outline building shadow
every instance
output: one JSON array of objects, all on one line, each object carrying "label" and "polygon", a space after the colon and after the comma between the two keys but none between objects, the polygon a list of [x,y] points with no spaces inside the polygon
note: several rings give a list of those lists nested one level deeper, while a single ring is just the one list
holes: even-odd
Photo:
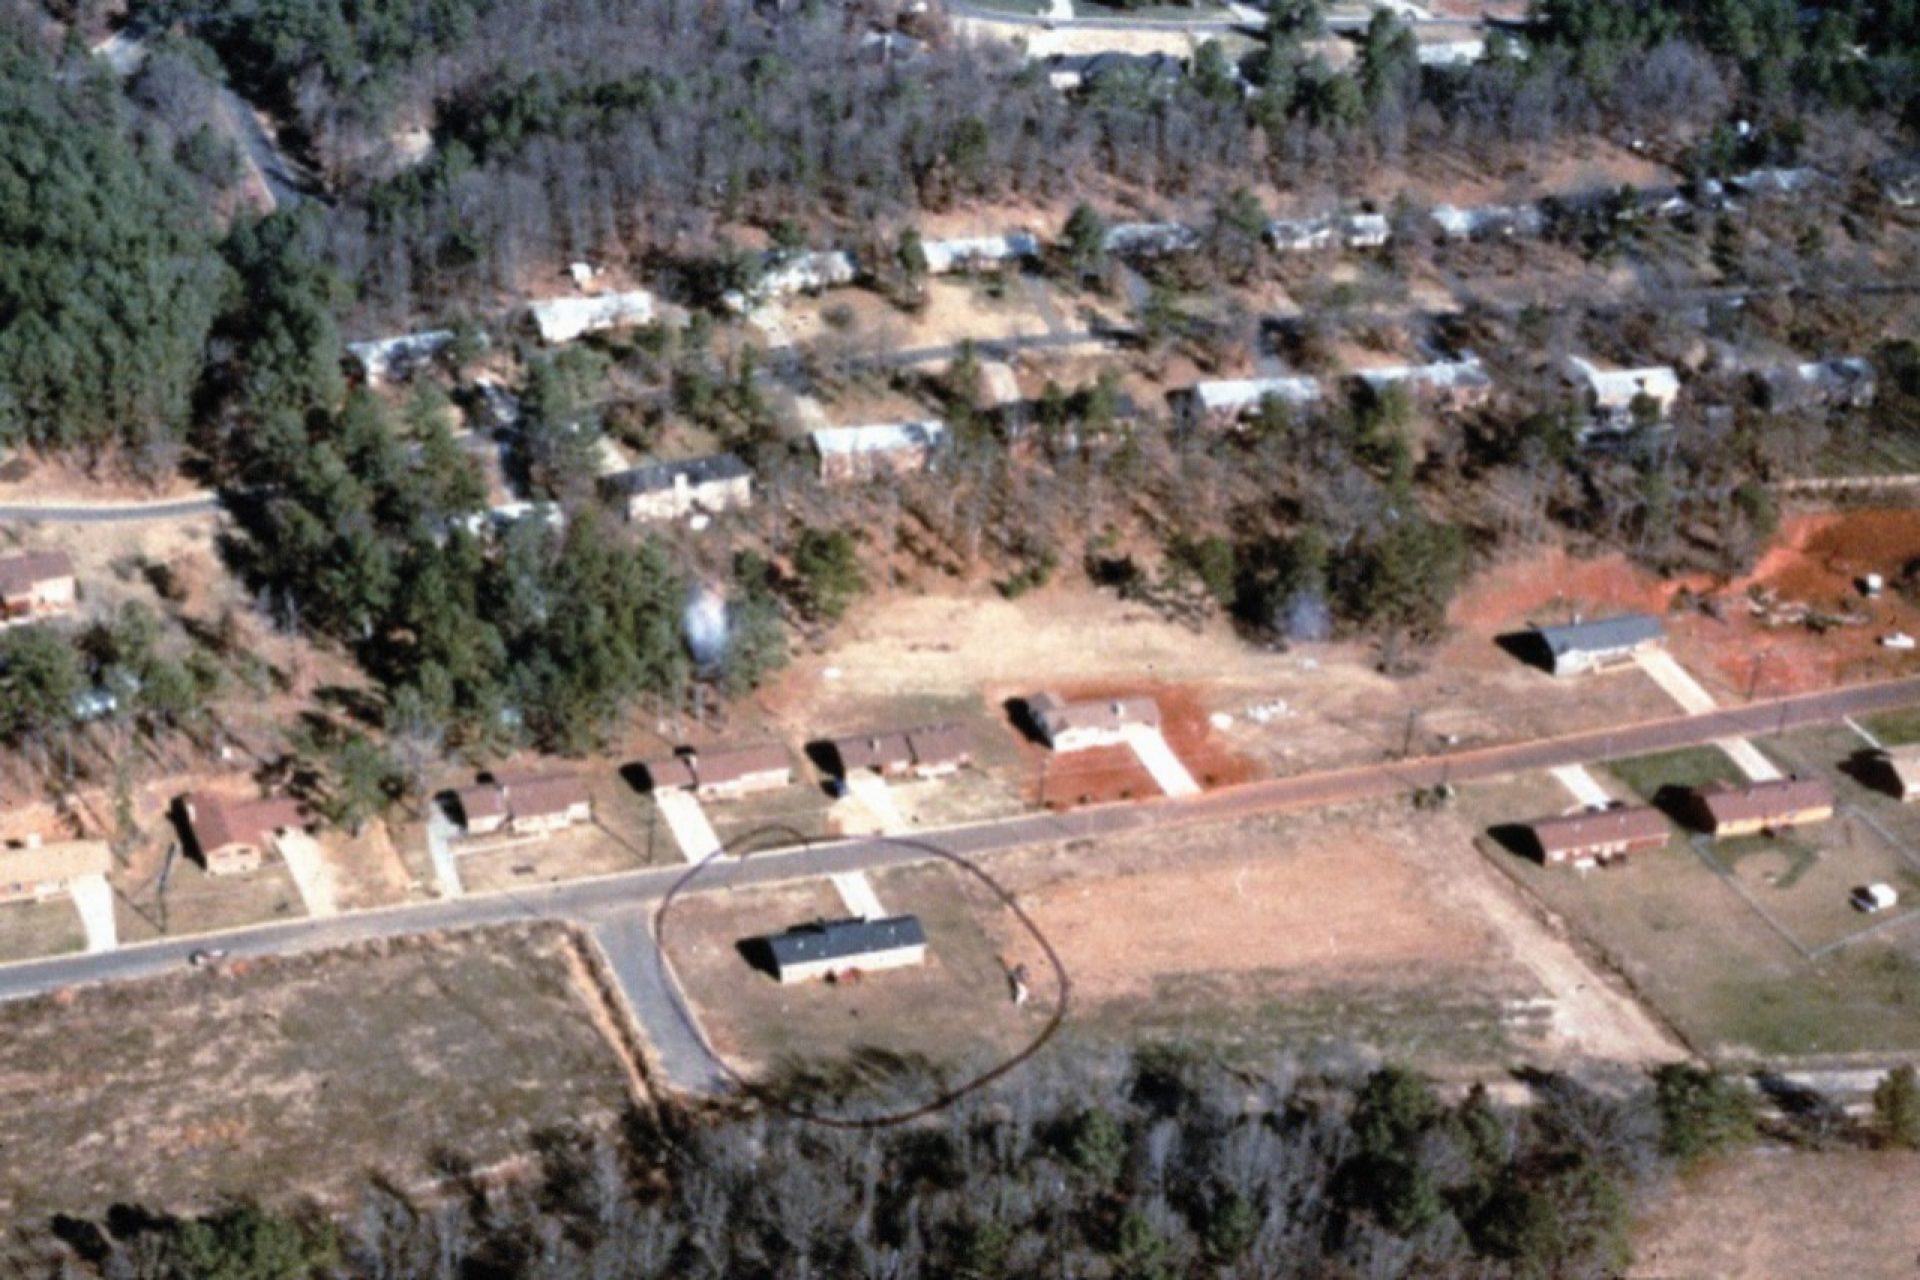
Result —
[{"label": "building shadow", "polygon": [[1540,846],[1530,826],[1522,823],[1501,823],[1487,829],[1487,835],[1498,847],[1515,857],[1535,863],[1543,862]]},{"label": "building shadow", "polygon": [[762,937],[751,937],[738,940],[735,945],[736,951],[749,968],[774,981],[778,982],[778,970],[769,939]]},{"label": "building shadow", "polygon": [[1548,674],[1552,674],[1554,667],[1552,654],[1545,641],[1537,631],[1529,630],[1505,633],[1495,637],[1495,643],[1512,657],[1523,664],[1531,666]]}]

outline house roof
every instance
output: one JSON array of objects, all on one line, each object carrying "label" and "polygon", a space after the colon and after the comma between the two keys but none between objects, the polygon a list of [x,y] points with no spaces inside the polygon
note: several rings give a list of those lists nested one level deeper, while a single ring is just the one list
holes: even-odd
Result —
[{"label": "house roof", "polygon": [[345,344],[345,352],[355,360],[369,377],[380,378],[400,368],[434,356],[453,342],[455,335],[452,330],[440,329]]},{"label": "house roof", "polygon": [[905,915],[871,920],[850,918],[800,925],[765,940],[775,960],[782,967],[826,960],[846,959],[911,946],[923,946],[927,943],[924,929],[916,916]]},{"label": "house roof", "polygon": [[784,747],[775,742],[742,747],[694,751],[691,755],[692,768],[701,786],[723,785],[754,774],[791,771],[791,762]]},{"label": "house roof", "polygon": [[1570,357],[1569,364],[1573,376],[1587,386],[1602,408],[1628,409],[1636,397],[1643,394],[1663,402],[1672,400],[1679,395],[1679,380],[1674,370],[1666,366],[1650,366],[1630,369],[1606,370],[1581,357]]},{"label": "house roof", "polygon": [[946,424],[936,419],[909,422],[822,428],[812,431],[810,437],[817,451],[823,456],[858,455],[935,448],[946,438]]},{"label": "house roof", "polygon": [[1384,366],[1356,371],[1355,376],[1370,388],[1376,391],[1403,382],[1436,389],[1457,388],[1490,388],[1492,381],[1477,358],[1470,356],[1456,361],[1440,361],[1415,365]]},{"label": "house roof", "polygon": [[1668,822],[1659,811],[1647,806],[1631,806],[1543,819],[1529,825],[1543,850],[1549,855],[1616,843],[1665,842],[1669,836]]},{"label": "house roof", "polygon": [[1103,700],[1090,700],[1070,703],[1057,700],[1043,708],[1030,699],[1028,705],[1050,737],[1071,729],[1116,729],[1132,724],[1156,726],[1161,722],[1157,705],[1150,697],[1138,696]]},{"label": "house roof", "polygon": [[1002,261],[1011,259],[1038,257],[1041,247],[1036,237],[1028,232],[1020,231],[1006,234],[923,241],[922,248],[930,273],[939,274],[952,271],[974,261]]},{"label": "house roof", "polygon": [[1786,778],[1737,786],[1724,782],[1697,789],[1695,793],[1712,822],[1717,826],[1729,823],[1771,819],[1813,809],[1832,808],[1835,798],[1830,786],[1818,779]]},{"label": "house roof", "polygon": [[204,855],[237,846],[262,846],[273,832],[306,825],[307,818],[297,801],[285,797],[239,798],[216,792],[201,791],[189,794],[185,799],[195,840]]},{"label": "house roof", "polygon": [[1193,228],[1178,222],[1156,223],[1122,223],[1108,227],[1103,240],[1103,248],[1108,252],[1120,254],[1133,253],[1164,253],[1193,247],[1199,243],[1199,233]]},{"label": "house roof", "polygon": [[542,341],[551,344],[568,342],[586,333],[625,324],[645,324],[651,322],[655,313],[655,301],[652,294],[643,290],[586,297],[565,297],[535,301],[529,304],[529,310]]},{"label": "house roof", "polygon": [[27,595],[40,583],[74,576],[74,567],[70,557],[65,551],[56,550],[29,553],[0,559],[0,596],[11,597]]},{"label": "house roof", "polygon": [[496,784],[480,784],[456,790],[455,795],[464,816],[470,821],[477,818],[505,817],[508,811],[504,792]]},{"label": "house roof", "polygon": [[547,775],[523,775],[499,778],[499,783],[505,794],[508,807],[515,818],[539,817],[563,814],[577,805],[590,804],[591,796],[583,780],[577,774],[564,773]]},{"label": "house roof", "polygon": [[914,754],[906,733],[898,730],[851,735],[835,739],[833,745],[836,756],[847,771],[904,767],[913,763]]},{"label": "house roof", "polygon": [[731,481],[750,476],[750,470],[740,458],[730,452],[696,458],[655,463],[605,476],[603,482],[613,492],[630,495],[668,491],[674,488],[677,479],[683,477],[691,487]]},{"label": "house roof", "polygon": [[1309,376],[1283,376],[1263,378],[1207,381],[1195,384],[1190,391],[1194,399],[1203,409],[1213,411],[1236,410],[1255,407],[1270,396],[1294,405],[1313,403],[1322,396],[1318,381]]},{"label": "house roof", "polygon": [[1646,614],[1626,614],[1563,625],[1536,628],[1536,633],[1554,657],[1576,652],[1609,652],[1632,647],[1664,636],[1664,627],[1658,619]]},{"label": "house roof", "polygon": [[915,766],[936,766],[961,763],[971,757],[971,738],[962,727],[952,724],[942,724],[909,730],[906,734]]},{"label": "house roof", "polygon": [[675,755],[658,759],[642,762],[642,767],[646,773],[651,790],[691,789],[698,783],[693,769],[685,757]]},{"label": "house roof", "polygon": [[34,846],[0,848],[0,885],[29,884],[70,881],[84,875],[103,875],[111,870],[113,860],[108,844],[102,841],[74,840],[45,843]]}]

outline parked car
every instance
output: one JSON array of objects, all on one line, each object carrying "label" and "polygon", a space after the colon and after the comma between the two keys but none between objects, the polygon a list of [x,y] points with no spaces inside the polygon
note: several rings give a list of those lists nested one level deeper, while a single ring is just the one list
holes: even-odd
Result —
[{"label": "parked car", "polygon": [[1867,914],[1873,914],[1891,908],[1898,903],[1898,892],[1885,883],[1875,883],[1858,887],[1853,891],[1850,900],[1855,908]]}]

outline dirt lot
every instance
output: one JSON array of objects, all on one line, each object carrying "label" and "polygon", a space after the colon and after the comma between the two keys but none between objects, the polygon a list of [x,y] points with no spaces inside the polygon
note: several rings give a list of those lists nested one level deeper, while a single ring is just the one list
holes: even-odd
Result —
[{"label": "dirt lot", "polygon": [[[1799,1055],[1907,1051],[1920,1047],[1920,931],[1892,932],[1808,961],[1678,836],[1666,850],[1637,855],[1628,865],[1584,874],[1521,857],[1485,834],[1490,828],[1555,811],[1565,803],[1565,793],[1550,776],[1528,775],[1463,788],[1455,810],[1462,821],[1474,824],[1490,861],[1545,904],[1610,963],[1702,1053],[1729,1062]],[[1756,893],[1798,895],[1799,887],[1766,885],[1766,872],[1785,869],[1756,862],[1752,869]],[[1828,905],[1811,901],[1817,884],[1808,882],[1809,911]]]},{"label": "dirt lot", "polygon": [[[1331,644],[1279,655],[1245,643],[1219,621],[1196,632],[1081,584],[1062,583],[1010,602],[987,590],[936,596],[895,595],[857,607],[826,653],[801,657],[743,714],[761,717],[800,742],[833,729],[957,719],[968,726],[987,767],[1036,765],[1020,746],[1001,700],[1043,689],[1164,689],[1192,714],[1189,724],[1218,756],[1222,777],[1235,757],[1253,772],[1281,775],[1381,760],[1407,751],[1487,744],[1673,714],[1672,702],[1636,669],[1576,682],[1558,681],[1513,659],[1484,633],[1456,638],[1422,674],[1396,680],[1376,672],[1378,655],[1365,645]],[[1177,725],[1174,746],[1186,760],[1196,744]],[[1206,723],[1215,712],[1231,719],[1223,730]]]},{"label": "dirt lot", "polygon": [[343,1190],[378,1168],[408,1187],[426,1183],[435,1163],[455,1154],[485,1168],[523,1150],[530,1134],[614,1117],[633,1097],[637,1084],[602,1030],[610,1025],[568,934],[551,929],[491,931],[240,965],[132,983],[80,989],[0,1009],[0,1218],[98,1210],[121,1200],[180,1210],[268,1187],[291,1198]]},{"label": "dirt lot", "polygon": [[757,1075],[891,1064],[979,1067],[1028,1043],[1040,1030],[1058,998],[1044,965],[1034,968],[1033,1000],[1022,1010],[1012,1006],[998,946],[987,931],[1005,911],[984,887],[950,868],[934,865],[871,877],[875,892],[889,912],[918,914],[929,937],[928,963],[923,967],[874,973],[856,983],[780,985],[742,953],[740,944],[810,920],[845,916],[847,911],[830,884],[822,881],[691,898],[677,908],[665,931],[670,958],[712,1041],[738,1071]]},{"label": "dirt lot", "polygon": [[1920,1156],[1913,1153],[1799,1152],[1762,1147],[1684,1181],[1640,1221],[1630,1275],[1641,1280],[1800,1280],[1805,1277],[1890,1277],[1914,1275],[1920,1248]]},{"label": "dirt lot", "polygon": [[[1448,649],[1450,657],[1479,640],[1528,625],[1630,610],[1665,614],[1683,588],[1716,596],[1723,616],[1718,620],[1697,612],[1667,617],[1671,648],[1689,670],[1723,700],[1772,695],[1907,674],[1920,670],[1920,655],[1886,650],[1877,641],[1891,631],[1920,632],[1920,607],[1890,589],[1877,601],[1862,601],[1853,583],[1863,574],[1876,571],[1891,581],[1907,561],[1920,555],[1920,509],[1802,513],[1784,519],[1779,537],[1747,576],[1720,583],[1702,574],[1668,582],[1617,555],[1576,560],[1560,550],[1532,554],[1479,576],[1456,601],[1450,615],[1460,634]],[[1837,615],[1859,609],[1869,621],[1818,634],[1803,624],[1779,621],[1778,607],[1790,603]],[[1752,591],[1777,601],[1773,617],[1754,613],[1747,602]]]},{"label": "dirt lot", "polygon": [[[1675,1056],[1671,1046],[1517,904],[1510,888],[1481,867],[1466,832],[1446,820],[1382,804],[1361,811],[1243,822],[1229,829],[1173,831],[1079,847],[1037,851],[996,861],[993,867],[1059,949],[1075,980],[1074,1031],[1095,1037],[1192,1036],[1254,1051],[1354,1043],[1443,1072],[1495,1070],[1515,1060],[1567,1062],[1586,1057],[1638,1063]],[[1007,932],[1003,945],[1024,959],[1021,939]]]}]

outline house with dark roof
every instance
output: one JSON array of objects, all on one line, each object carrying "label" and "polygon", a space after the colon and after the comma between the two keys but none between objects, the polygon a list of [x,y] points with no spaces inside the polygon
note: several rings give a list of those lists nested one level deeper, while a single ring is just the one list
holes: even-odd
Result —
[{"label": "house with dark roof", "polygon": [[656,463],[611,474],[601,478],[606,491],[621,504],[628,521],[637,523],[676,520],[697,514],[714,515],[752,505],[751,471],[742,460],[730,452],[698,458]]},{"label": "house with dark roof", "polygon": [[784,985],[825,978],[840,979],[852,974],[924,964],[927,942],[925,932],[917,916],[906,915],[869,920],[852,918],[809,923],[765,939],[777,979]]},{"label": "house with dark roof", "polygon": [[69,612],[77,601],[77,585],[73,563],[65,551],[27,553],[0,559],[0,623],[25,620]]},{"label": "house with dark roof", "polygon": [[1665,816],[1650,806],[1624,806],[1541,819],[1527,825],[1543,864],[1585,866],[1608,863],[1642,850],[1666,847],[1671,832]]},{"label": "house with dark roof", "polygon": [[779,789],[791,785],[793,778],[792,764],[785,748],[775,742],[744,747],[690,750],[684,755],[697,780],[696,794],[703,799],[731,799],[756,792]]},{"label": "house with dark roof", "polygon": [[953,774],[971,762],[971,738],[959,725],[941,724],[906,731],[906,735],[913,759],[912,770],[914,775],[923,778],[941,777]]},{"label": "house with dark roof", "polygon": [[243,798],[212,791],[198,791],[182,797],[180,807],[206,870],[216,876],[257,870],[280,834],[306,829],[310,821],[300,804],[288,797]]},{"label": "house with dark roof", "polygon": [[831,746],[842,777],[863,771],[871,771],[884,776],[895,776],[907,773],[913,764],[913,752],[906,733],[899,731],[886,731],[850,735],[834,739]]},{"label": "house with dark roof", "polygon": [[1721,781],[1694,790],[1691,796],[1694,819],[1702,830],[1718,839],[1777,832],[1828,820],[1834,815],[1836,800],[1832,789],[1822,780],[1794,777],[1739,785]]},{"label": "house with dark roof", "polygon": [[1580,674],[1632,661],[1636,654],[1664,643],[1664,627],[1658,619],[1646,614],[1625,614],[1606,618],[1535,628],[1532,637],[1548,668],[1557,676]]}]

